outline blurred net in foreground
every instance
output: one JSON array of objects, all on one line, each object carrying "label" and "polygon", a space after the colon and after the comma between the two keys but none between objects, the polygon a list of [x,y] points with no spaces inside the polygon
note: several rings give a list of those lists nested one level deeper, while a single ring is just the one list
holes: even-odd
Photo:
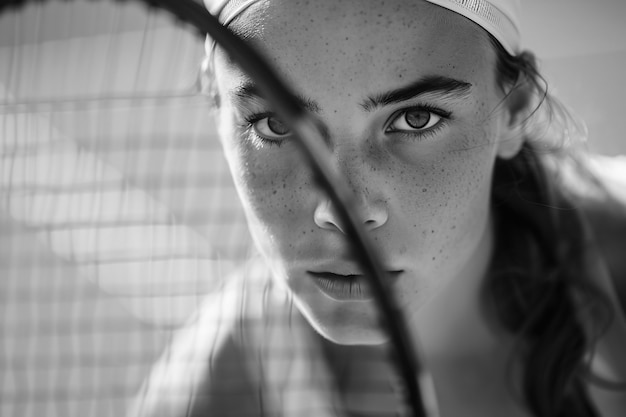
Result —
[{"label": "blurred net in foreground", "polygon": [[0,16],[0,416],[119,416],[167,341],[172,328],[182,323],[197,306],[203,294],[211,291],[248,253],[252,245],[215,134],[209,107],[194,89],[204,41],[164,16],[146,12],[138,3],[76,2],[45,2]]}]

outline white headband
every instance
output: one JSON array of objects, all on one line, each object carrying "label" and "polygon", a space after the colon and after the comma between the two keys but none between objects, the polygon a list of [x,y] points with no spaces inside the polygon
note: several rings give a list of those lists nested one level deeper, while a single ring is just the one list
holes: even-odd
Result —
[{"label": "white headband", "polygon": [[244,12],[248,8],[254,4],[263,0],[204,0],[205,6],[210,13],[218,18],[222,25],[227,26],[238,16]]},{"label": "white headband", "polygon": [[[217,17],[222,25],[227,26],[237,17],[252,5],[257,3],[262,0],[203,0],[206,8],[213,16]],[[205,65],[210,65],[213,61],[213,55],[215,51],[216,44],[208,35],[205,42],[205,50],[208,59],[205,61]]]},{"label": "white headband", "polygon": [[476,23],[496,38],[510,55],[517,55],[520,51],[521,38],[520,31],[520,0],[425,0],[431,3],[435,4],[460,14]]},{"label": "white headband", "polygon": [[[471,20],[483,28],[497,39],[509,54],[514,55],[519,54],[521,39],[519,25],[520,0],[425,0],[455,12]],[[227,26],[238,16],[251,6],[263,0],[203,0],[209,12],[218,17],[223,25]],[[212,54],[215,46],[213,41],[207,40],[206,47],[208,54]]]}]

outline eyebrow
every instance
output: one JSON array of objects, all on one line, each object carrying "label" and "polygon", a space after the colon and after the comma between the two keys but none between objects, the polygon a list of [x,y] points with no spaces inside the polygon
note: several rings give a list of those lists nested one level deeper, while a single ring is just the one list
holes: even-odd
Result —
[{"label": "eyebrow", "polygon": [[[257,87],[252,81],[246,81],[232,90],[230,94],[236,101],[241,102],[249,101],[257,99],[264,99],[263,95]],[[320,113],[320,106],[315,101],[299,95],[296,98],[302,107],[311,112],[316,113]]]},{"label": "eyebrow", "polygon": [[[372,111],[377,108],[409,100],[424,94],[438,94],[460,98],[466,97],[470,92],[472,85],[471,83],[444,76],[428,76],[417,80],[406,86],[386,92],[380,93],[368,97],[359,105],[366,111]],[[234,99],[239,102],[257,99],[263,99],[263,96],[255,84],[251,81],[246,81],[232,90],[231,94]],[[306,110],[316,113],[320,113],[320,107],[318,103],[308,98],[300,95],[296,97],[300,103]]]},{"label": "eyebrow", "polygon": [[376,94],[367,98],[361,103],[361,107],[368,112],[380,107],[409,100],[423,94],[441,94],[447,96],[455,96],[458,98],[463,98],[467,96],[471,90],[472,84],[467,82],[443,76],[427,76],[416,81],[404,87],[382,93]]}]

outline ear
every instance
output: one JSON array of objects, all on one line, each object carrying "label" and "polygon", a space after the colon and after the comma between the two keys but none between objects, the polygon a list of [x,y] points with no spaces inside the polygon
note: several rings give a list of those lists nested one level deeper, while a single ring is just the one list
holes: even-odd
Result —
[{"label": "ear", "polygon": [[498,145],[497,154],[500,158],[509,159],[517,155],[524,143],[526,121],[533,111],[533,105],[534,89],[530,83],[522,81],[516,84],[505,97],[503,103],[503,112],[502,114],[503,120],[501,136]]},{"label": "ear", "polygon": [[209,55],[205,56],[201,66],[199,80],[199,85],[201,93],[208,98],[211,106],[216,109],[220,107],[220,99],[213,65],[214,53]]}]

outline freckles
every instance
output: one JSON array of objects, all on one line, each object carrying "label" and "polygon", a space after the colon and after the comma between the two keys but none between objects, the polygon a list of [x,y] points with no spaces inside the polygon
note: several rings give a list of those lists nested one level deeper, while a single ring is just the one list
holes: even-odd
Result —
[{"label": "freckles", "polygon": [[[407,207],[413,212],[412,216],[416,217],[426,223],[414,222],[412,230],[420,231],[423,239],[439,243],[429,251],[431,255],[429,259],[433,261],[443,261],[447,252],[445,248],[449,242],[455,241],[466,227],[459,227],[465,224],[469,227],[478,210],[482,210],[485,197],[484,189],[490,187],[487,183],[488,171],[485,165],[484,151],[472,151],[454,152],[441,156],[437,162],[427,169],[413,174],[411,178],[413,185],[412,200]],[[429,228],[424,227],[428,224]]]},{"label": "freckles", "polygon": [[[293,178],[293,170],[289,167],[276,168],[277,164],[274,158],[261,159],[260,157],[250,156],[248,161],[245,162],[245,168],[241,174],[245,195],[254,210],[260,218],[270,218],[275,212],[286,213],[293,213],[293,207],[299,200],[297,192],[294,191]],[[266,152],[262,149],[259,153]]]}]

